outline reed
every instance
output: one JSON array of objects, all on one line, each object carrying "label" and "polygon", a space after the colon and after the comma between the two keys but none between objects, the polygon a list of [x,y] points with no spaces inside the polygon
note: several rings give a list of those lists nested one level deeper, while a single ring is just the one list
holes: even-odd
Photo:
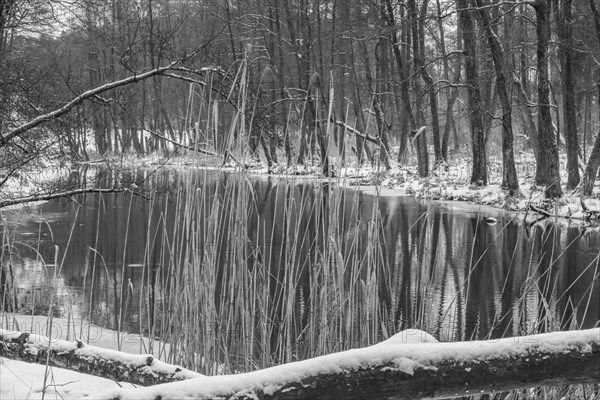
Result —
[{"label": "reed", "polygon": [[[438,211],[433,204],[415,213],[400,203],[386,203],[377,195],[367,201],[358,189],[339,189],[347,183],[342,179],[269,179],[265,184],[245,173],[205,170],[177,174],[166,194],[153,193],[148,200],[141,281],[132,286],[125,271],[126,253],[119,253],[118,279],[114,284],[121,327],[137,312],[136,330],[153,339],[142,351],[156,354],[168,361],[209,374],[247,371],[378,342],[405,328],[422,328],[442,340],[490,338],[588,326],[599,272],[598,255],[587,258],[568,285],[561,286],[560,274],[576,262],[568,250],[581,239],[576,231],[557,230],[549,222],[515,230],[514,221],[508,219],[493,227],[486,226],[483,215],[457,229],[460,217]],[[96,242],[88,246],[83,279],[91,318],[93,296],[100,296],[98,275],[104,275],[109,283],[109,270]],[[18,256],[9,224],[3,224],[3,258]],[[567,393],[592,395],[594,388],[572,386]],[[549,398],[560,397],[560,388],[540,389]],[[130,201],[124,215],[130,225],[143,223],[128,219],[134,207]],[[531,391],[505,394],[509,396],[535,398]],[[509,292],[519,293],[507,303],[502,296]],[[48,272],[60,270],[64,256]],[[502,271],[488,269],[492,259]],[[99,234],[101,216],[97,214],[96,238]],[[11,299],[4,295],[3,305]]]},{"label": "reed", "polygon": [[[135,206],[133,197],[128,199],[126,230],[143,223],[145,233],[140,281],[133,285],[126,274],[126,244],[118,258],[120,266],[110,278],[108,265],[99,247],[101,212],[96,213],[95,241],[88,248],[83,270],[88,317],[93,318],[95,297],[101,295],[100,281],[114,286],[116,325],[120,331],[133,328],[126,322],[135,317],[135,329],[151,339],[140,351],[152,353],[167,361],[208,374],[241,372],[376,343],[405,328],[421,328],[446,341],[528,334],[540,331],[578,328],[588,323],[590,305],[594,300],[599,268],[599,256],[587,261],[567,287],[561,287],[558,273],[573,263],[566,254],[579,237],[558,234],[551,224],[538,224],[530,229],[515,229],[510,219],[492,228],[486,226],[483,215],[472,219],[473,223],[457,226],[459,217],[437,210],[432,203],[417,213],[399,203],[390,205],[381,199],[377,187],[375,196],[365,201],[363,193],[349,188],[344,178],[270,178],[264,183],[242,170],[232,174],[222,170],[183,171],[175,175],[166,193],[150,192],[144,221],[130,219]],[[235,113],[229,130],[218,133],[219,108],[209,102],[203,106],[215,136],[223,137],[221,144],[243,160],[248,156],[246,147],[235,147],[238,135],[246,135],[246,103],[240,102],[241,111]],[[3,222],[2,260],[18,256],[13,235]],[[2,296],[2,309],[12,311],[16,309],[16,288],[13,284]],[[248,84],[243,63],[234,77],[239,87]],[[506,394],[507,398],[533,396],[531,390]],[[573,386],[570,393],[591,393],[593,388]],[[568,295],[577,284],[585,287],[578,298]],[[551,398],[562,396],[558,387],[543,392]],[[500,260],[501,271],[489,270],[491,260]],[[522,246],[532,242],[528,235],[539,238],[530,250]],[[323,130],[330,137],[334,127],[328,124]],[[289,120],[285,130],[286,141],[292,130]],[[193,121],[191,105],[185,123]],[[504,293],[519,293],[507,301]],[[99,206],[106,207],[105,198],[98,198]],[[325,111],[331,121],[332,108]]]}]

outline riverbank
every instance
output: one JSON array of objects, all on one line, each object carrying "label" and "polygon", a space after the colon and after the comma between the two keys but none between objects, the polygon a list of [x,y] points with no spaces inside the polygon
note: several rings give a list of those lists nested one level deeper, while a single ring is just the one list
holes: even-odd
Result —
[{"label": "riverbank", "polygon": [[[485,186],[474,185],[469,182],[470,164],[466,154],[459,154],[451,165],[433,170],[427,178],[419,178],[415,167],[395,165],[389,172],[381,166],[367,164],[359,167],[355,165],[342,166],[333,156],[331,163],[334,177],[322,177],[319,164],[288,167],[277,163],[269,167],[260,163],[227,162],[224,166],[221,158],[212,156],[192,157],[185,155],[160,155],[155,153],[147,156],[123,155],[99,158],[83,163],[43,166],[39,174],[33,173],[8,180],[1,190],[0,201],[17,198],[33,198],[48,193],[56,193],[73,186],[73,174],[84,174],[74,181],[85,182],[89,188],[96,184],[93,171],[98,168],[110,170],[123,177],[129,172],[144,168],[151,172],[162,168],[193,169],[202,168],[245,173],[255,177],[272,177],[284,179],[295,179],[324,180],[342,187],[356,187],[368,193],[389,196],[409,196],[449,204],[463,204],[467,210],[475,206],[479,209],[484,206],[511,212],[533,213],[543,217],[557,217],[582,223],[596,224],[600,219],[600,181],[596,185],[592,198],[581,198],[579,189],[569,192],[563,188],[564,197],[554,200],[545,199],[543,188],[534,185],[535,161],[531,154],[521,153],[517,160],[520,188],[519,193],[511,194],[500,187],[501,175],[501,163],[492,156],[489,161],[489,184]],[[124,179],[113,182],[114,186],[143,192],[142,184]],[[562,182],[566,182],[566,170],[561,172]]]}]

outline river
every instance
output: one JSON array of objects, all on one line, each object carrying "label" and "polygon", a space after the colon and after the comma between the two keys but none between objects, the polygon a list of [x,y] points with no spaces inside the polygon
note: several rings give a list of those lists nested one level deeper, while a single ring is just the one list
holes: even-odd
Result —
[{"label": "river", "polygon": [[[600,319],[599,272],[600,234],[597,229],[563,221],[524,219],[523,215],[469,206],[422,201],[411,197],[361,191],[325,180],[264,177],[194,169],[185,170],[167,169],[151,174],[144,170],[133,178],[146,180],[143,194],[89,194],[2,212],[2,309],[9,311],[60,316],[126,332],[138,332],[171,344],[167,360],[212,373],[216,365],[231,371],[248,370],[378,342],[403,329],[420,328],[442,341],[495,338],[554,330],[595,327]],[[108,175],[100,185],[109,186],[115,177]]]}]

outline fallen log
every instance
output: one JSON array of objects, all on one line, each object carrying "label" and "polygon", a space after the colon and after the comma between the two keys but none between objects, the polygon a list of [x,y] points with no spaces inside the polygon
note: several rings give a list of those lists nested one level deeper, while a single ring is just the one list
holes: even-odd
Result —
[{"label": "fallen log", "polygon": [[178,147],[184,148],[184,149],[197,152],[208,155],[214,156],[218,156],[218,154],[198,147],[194,147],[185,145],[173,140],[166,137],[165,136],[148,129],[144,130],[150,133],[150,134],[168,142]]},{"label": "fallen log", "polygon": [[119,193],[131,190],[130,189],[124,188],[105,189],[95,188],[84,188],[82,189],[76,189],[58,193],[44,194],[34,195],[21,198],[12,199],[8,200],[0,201],[0,208],[3,208],[14,205],[29,203],[40,201],[52,200],[64,197],[69,197],[81,194],[94,193]]},{"label": "fallen log", "polygon": [[40,335],[23,332],[0,329],[0,357],[45,365],[49,361],[48,365],[59,367],[111,379],[120,382],[128,382],[144,386],[201,377],[205,376],[181,367],[161,362],[151,355],[135,355],[88,345],[80,341],[69,341],[53,339]]},{"label": "fallen log", "polygon": [[332,118],[331,121],[332,122],[337,125],[341,127],[345,130],[347,134],[353,134],[361,138],[377,145],[379,145],[379,141],[377,138],[373,138],[369,136],[364,134],[352,127],[346,124],[342,121],[339,121]]},{"label": "fallen log", "polygon": [[213,399],[340,399],[402,399],[432,397],[453,397],[538,386],[589,383],[600,383],[600,328],[582,331],[559,332],[486,341],[443,343],[408,343],[406,330],[384,342],[370,347],[347,351],[243,374],[200,378],[143,388],[112,391],[99,395],[97,399]]}]

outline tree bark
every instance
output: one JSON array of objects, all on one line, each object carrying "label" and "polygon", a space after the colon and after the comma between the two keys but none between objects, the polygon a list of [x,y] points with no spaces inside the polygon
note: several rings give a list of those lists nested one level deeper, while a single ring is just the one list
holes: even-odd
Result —
[{"label": "tree bark", "polygon": [[477,5],[479,18],[489,45],[495,69],[497,90],[502,106],[502,153],[503,159],[502,188],[507,189],[512,194],[519,192],[519,184],[515,166],[512,123],[512,109],[505,76],[503,63],[504,55],[504,51],[500,42],[496,34],[492,28],[489,15],[486,7],[490,4],[481,0],[475,0]]},{"label": "tree bark", "polygon": [[[446,162],[448,161],[448,152],[450,133],[451,129],[455,124],[453,112],[453,108],[459,93],[457,86],[453,88],[449,84],[446,90],[447,105],[446,106],[446,116],[443,134],[441,140],[441,152],[443,160]],[[437,14],[437,22],[440,39],[440,48],[443,59],[444,79],[449,83],[450,79],[448,57],[445,42],[445,34],[443,24],[440,0],[436,0]],[[454,85],[458,86],[460,82],[461,68],[461,63],[460,59],[456,61],[454,75]],[[462,50],[462,46],[459,31],[457,31],[457,47],[458,51]]]},{"label": "tree bark", "polygon": [[[594,184],[598,174],[598,169],[600,165],[600,129],[596,136],[593,148],[587,163],[583,179],[583,194],[586,196],[591,196],[593,192]],[[600,46],[600,13],[595,3],[595,0],[589,0],[589,5],[594,17],[596,36]],[[600,96],[600,67],[598,70],[598,78],[597,87]]]},{"label": "tree bark", "polygon": [[596,136],[595,142],[591,153],[586,166],[584,175],[583,180],[583,196],[591,196],[593,193],[594,185],[598,175],[598,171],[600,166],[600,129]]},{"label": "tree bark", "polygon": [[[388,79],[387,69],[388,61],[387,45],[386,41],[382,36],[375,47],[375,59],[376,77],[375,92],[373,95],[373,106],[376,117],[378,127],[380,147],[380,158],[388,172],[391,168],[391,148],[389,140],[389,131],[392,125],[385,119],[385,102],[382,96],[384,89],[383,81]],[[365,47],[365,52],[368,50]]]},{"label": "tree bark", "polygon": [[536,127],[531,109],[530,101],[524,89],[522,80],[515,78],[513,84],[518,101],[521,105],[521,111],[523,123],[523,129],[524,129],[530,145],[532,147],[535,159],[537,160],[539,156],[539,144]]},{"label": "tree bark", "polygon": [[59,117],[69,112],[74,108],[85,101],[94,97],[102,93],[127,84],[136,83],[157,75],[163,74],[168,71],[174,69],[175,66],[184,60],[177,60],[164,67],[160,67],[137,75],[133,75],[123,79],[111,82],[89,90],[79,95],[60,108],[51,112],[41,115],[26,123],[2,135],[0,139],[0,147],[4,146],[11,140],[36,127]]},{"label": "tree bark", "polygon": [[538,95],[538,126],[539,154],[536,171],[536,184],[546,186],[545,195],[549,198],[562,197],[562,190],[560,181],[558,148],[554,132],[550,108],[549,87],[548,56],[548,46],[551,32],[550,23],[550,6],[548,0],[536,0],[533,4],[536,13],[537,53]]},{"label": "tree bark", "polygon": [[479,78],[476,47],[477,38],[468,0],[457,0],[459,19],[463,36],[465,63],[465,74],[468,91],[472,153],[473,158],[472,165],[471,183],[478,185],[487,185],[488,181],[487,175],[485,142],[483,124],[483,115],[481,107],[481,95],[479,85]]},{"label": "tree bark", "polygon": [[31,363],[46,365],[48,359],[49,365],[68,369],[83,373],[99,376],[117,381],[132,383],[145,386],[194,378],[200,378],[204,375],[173,365],[167,364],[157,360],[151,355],[134,355],[87,345],[80,341],[69,341],[52,339],[36,334],[0,329],[0,356]]},{"label": "tree bark", "polygon": [[[391,0],[386,0],[384,6],[381,10],[382,14],[382,19],[386,22],[387,26],[394,28],[390,36],[393,49],[394,55],[398,70],[398,74],[400,82],[402,105],[403,105],[405,114],[408,119],[411,135],[415,135],[417,130],[416,121],[412,110],[409,89],[409,85],[405,67],[405,61],[400,48],[402,44],[398,37],[398,33],[396,27],[396,23],[394,7]],[[420,177],[426,177],[429,173],[428,157],[426,151],[424,154],[418,153],[418,169]],[[404,151],[400,151],[398,158],[400,160]]]},{"label": "tree bark", "polygon": [[85,189],[79,189],[71,190],[66,192],[54,193],[43,195],[37,195],[26,197],[0,201],[0,209],[10,206],[20,204],[31,203],[33,202],[51,200],[65,197],[69,197],[81,194],[90,193],[120,193],[129,190],[124,188],[111,189],[83,188]]},{"label": "tree bark", "polygon": [[[420,15],[417,8],[416,0],[407,0],[408,11],[410,14],[410,22],[412,38],[413,52],[413,62],[415,70],[415,77],[413,84],[415,95],[414,99],[416,119],[417,123],[422,126],[426,125],[424,114],[421,105],[421,83],[419,77],[419,73],[422,65],[420,45],[421,45],[419,30]],[[413,140],[416,141],[417,154],[419,171],[420,177],[425,177],[429,175],[429,158],[426,131],[419,128],[420,134],[415,136]]]},{"label": "tree bark", "polygon": [[433,78],[429,72],[424,62],[425,58],[425,29],[427,10],[429,0],[424,0],[422,4],[419,19],[419,49],[420,55],[418,59],[420,65],[421,75],[426,86],[427,94],[428,92],[431,114],[431,128],[434,151],[434,168],[444,164],[446,160],[443,155],[442,151],[440,129],[438,108],[437,93]]},{"label": "tree bark", "polygon": [[577,127],[576,103],[575,92],[575,84],[573,74],[573,60],[574,56],[572,26],[572,0],[561,0],[559,7],[558,25],[559,47],[559,55],[561,67],[561,77],[563,93],[563,111],[564,133],[567,151],[567,162],[568,178],[566,187],[568,191],[576,188],[580,182],[580,178],[578,166],[579,161],[578,156],[579,145]]},{"label": "tree bark", "polygon": [[[600,372],[600,330],[596,328],[584,331],[559,332],[486,341],[443,343],[406,343],[406,338],[396,341],[390,340],[374,346],[337,353],[308,360],[281,365],[264,370],[231,376],[204,377],[191,381],[170,383],[153,388],[121,389],[103,394],[98,399],[170,399],[183,396],[187,398],[202,399],[216,398],[229,399],[404,399],[453,397],[502,391],[539,386],[555,386],[567,384],[597,383]],[[394,337],[403,335],[405,331]]]}]

